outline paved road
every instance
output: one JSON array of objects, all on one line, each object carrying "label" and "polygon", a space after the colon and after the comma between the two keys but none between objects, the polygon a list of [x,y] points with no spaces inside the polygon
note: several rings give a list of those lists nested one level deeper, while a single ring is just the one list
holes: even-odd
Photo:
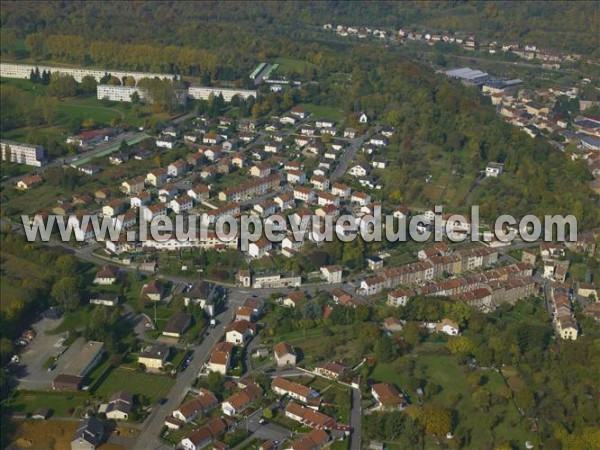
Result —
[{"label": "paved road", "polygon": [[350,144],[345,150],[336,167],[329,178],[332,182],[341,177],[347,170],[350,163],[355,159],[357,154],[366,138],[367,138],[367,133],[357,138],[347,140]]},{"label": "paved road", "polygon": [[163,405],[156,405],[149,417],[145,421],[140,435],[134,448],[142,450],[159,449],[164,447],[159,438],[159,433],[163,426],[165,417],[178,407],[189,389],[201,371],[202,367],[207,361],[212,348],[224,335],[225,329],[233,319],[236,310],[244,301],[245,295],[238,293],[233,293],[229,298],[227,309],[217,316],[218,323],[215,328],[209,329],[209,333],[200,344],[194,347],[194,357],[185,371],[178,374],[176,382]]},{"label": "paved road", "polygon": [[352,388],[352,407],[350,415],[350,426],[352,430],[350,437],[350,450],[361,450],[361,419],[362,415],[361,404],[361,394],[360,389]]}]

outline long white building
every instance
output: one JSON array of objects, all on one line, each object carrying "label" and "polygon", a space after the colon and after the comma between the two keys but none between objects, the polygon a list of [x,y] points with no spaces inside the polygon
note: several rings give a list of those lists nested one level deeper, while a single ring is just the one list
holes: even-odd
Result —
[{"label": "long white building", "polygon": [[8,160],[10,154],[10,161],[20,164],[24,164],[32,166],[41,167],[44,163],[44,151],[42,146],[3,140],[4,141],[0,141],[0,145],[2,156],[2,160],[4,161]]},{"label": "long white building", "polygon": [[197,99],[208,100],[211,94],[218,97],[221,93],[225,101],[229,102],[236,95],[244,99],[251,97],[257,98],[259,93],[255,90],[251,90],[227,88],[197,86],[190,86],[188,90],[188,95],[193,99]]},{"label": "long white building", "polygon": [[174,80],[176,76],[172,74],[152,73],[96,69],[71,68],[52,66],[36,65],[26,64],[0,63],[0,77],[10,78],[29,79],[32,70],[39,69],[40,73],[44,71],[49,72],[52,74],[71,75],[77,82],[81,82],[84,77],[90,75],[94,77],[98,82],[108,73],[121,80],[125,77],[131,77],[138,81],[143,78],[157,78]]},{"label": "long white building", "polygon": [[148,89],[130,86],[101,84],[97,86],[97,99],[100,100],[106,99],[112,101],[127,102],[131,102],[131,95],[136,92],[142,101],[148,101]]}]

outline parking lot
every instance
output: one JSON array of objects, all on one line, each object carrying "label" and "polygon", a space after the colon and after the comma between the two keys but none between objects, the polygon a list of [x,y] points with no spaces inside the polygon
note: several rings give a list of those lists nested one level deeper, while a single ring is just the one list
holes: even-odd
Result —
[{"label": "parking lot", "polygon": [[60,324],[61,319],[56,319],[44,318],[36,323],[31,327],[35,330],[36,336],[30,344],[19,354],[20,360],[12,369],[12,373],[17,380],[19,388],[26,389],[49,389],[53,380],[60,371],[60,366],[65,364],[68,358],[64,357],[59,358],[58,364],[50,373],[44,366],[47,361],[50,357],[60,355],[65,349],[63,344],[68,334],[64,333],[53,335],[46,334],[46,332],[55,328]]}]

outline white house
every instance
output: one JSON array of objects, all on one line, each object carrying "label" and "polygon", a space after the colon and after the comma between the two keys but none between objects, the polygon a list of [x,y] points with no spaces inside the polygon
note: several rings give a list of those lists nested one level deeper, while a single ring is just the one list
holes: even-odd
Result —
[{"label": "white house", "polygon": [[170,204],[170,208],[177,214],[182,214],[180,213],[186,212],[192,209],[193,205],[193,201],[191,197],[187,195],[183,195],[171,200]]},{"label": "white house", "polygon": [[342,283],[342,266],[338,265],[329,266],[321,267],[320,270],[323,277],[327,282],[331,284],[338,283]]},{"label": "white house", "polygon": [[491,162],[489,163],[488,163],[485,170],[486,176],[487,177],[497,177],[501,175],[503,171],[503,166],[505,166],[501,163]]},{"label": "white house", "polygon": [[357,177],[364,177],[369,173],[370,173],[371,168],[369,165],[364,163],[360,163],[350,168],[351,169],[347,172],[351,175]]},{"label": "white house", "polygon": [[351,198],[351,202],[363,206],[368,204],[371,203],[371,197],[369,194],[362,192],[358,191],[356,191],[352,193]]},{"label": "white house", "polygon": [[246,320],[238,320],[231,323],[228,327],[226,333],[226,341],[235,345],[244,345],[247,340],[255,334],[256,330],[256,325]]},{"label": "white house", "polygon": [[442,321],[436,324],[436,331],[444,333],[451,336],[457,336],[459,333],[459,325],[447,318],[443,318]]},{"label": "white house", "polygon": [[172,149],[174,148],[176,144],[176,140],[174,137],[167,135],[160,137],[156,139],[156,146],[162,148]]},{"label": "white house", "polygon": [[255,242],[251,242],[248,247],[248,254],[255,258],[259,258],[264,256],[268,254],[268,252],[272,250],[272,243],[264,237]]}]

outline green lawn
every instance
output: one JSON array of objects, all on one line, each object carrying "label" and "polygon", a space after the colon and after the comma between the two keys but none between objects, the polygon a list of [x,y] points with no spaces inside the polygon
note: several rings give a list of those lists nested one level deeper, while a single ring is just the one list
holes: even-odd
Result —
[{"label": "green lawn", "polygon": [[285,72],[295,71],[296,72],[303,72],[306,68],[313,67],[315,65],[305,60],[283,57],[281,57],[274,60],[275,63],[279,64],[278,70]]},{"label": "green lawn", "polygon": [[175,380],[169,376],[156,374],[150,374],[122,369],[123,368],[117,368],[112,370],[100,385],[95,390],[93,394],[104,399],[109,397],[112,394],[120,390],[126,391],[136,395],[142,395],[148,397],[154,404],[160,397],[166,397],[171,388],[174,384]]},{"label": "green lawn", "polygon": [[344,119],[344,114],[342,110],[336,107],[323,106],[319,105],[309,104],[305,104],[306,108],[310,113],[312,119],[328,119],[333,120],[339,122]]},{"label": "green lawn", "polygon": [[83,408],[90,397],[88,393],[72,393],[17,390],[3,406],[3,410],[14,412],[24,412],[30,414],[41,408],[47,408],[51,410],[53,416],[62,417],[71,417],[70,410],[74,412],[78,409]]}]

